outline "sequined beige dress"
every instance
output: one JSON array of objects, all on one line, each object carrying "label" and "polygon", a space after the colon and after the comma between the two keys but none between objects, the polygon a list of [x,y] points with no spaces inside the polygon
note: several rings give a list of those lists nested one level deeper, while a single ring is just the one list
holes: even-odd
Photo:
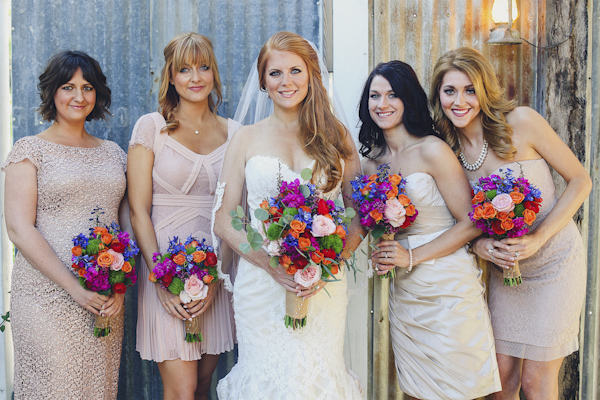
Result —
[{"label": "sequined beige dress", "polygon": [[[154,152],[152,213],[151,217],[160,251],[165,252],[168,247],[168,240],[176,236],[184,241],[190,234],[199,239],[205,238],[208,245],[212,244],[211,230],[212,208],[218,177],[228,141],[207,155],[197,154],[180,143],[161,130],[166,124],[161,114],[155,112],[141,117],[135,125],[129,147],[141,145]],[[235,337],[231,294],[222,288],[216,294],[210,308],[198,316],[204,341],[196,343],[186,343],[184,323],[166,312],[161,304],[157,294],[157,286],[148,280],[149,270],[144,259],[138,269],[138,313],[136,341],[136,348],[142,359],[160,361],[179,359],[188,361],[201,359],[202,354],[219,354],[233,349]],[[232,120],[228,121],[228,135],[229,139],[240,125]]]},{"label": "sequined beige dress", "polygon": [[[15,399],[116,399],[123,331],[123,312],[111,319],[112,333],[104,338],[95,338],[93,334],[95,316],[81,307],[59,286],[28,263],[21,254],[17,253],[12,274],[11,299],[10,309],[15,361],[14,389]],[[82,148],[59,145],[31,135],[17,141],[2,168],[27,159],[36,167],[38,189],[36,227],[68,269],[71,264],[71,239],[78,234],[88,232],[92,208],[101,206],[106,213],[100,221],[106,223],[118,220],[118,208],[125,191],[126,155],[115,142],[105,141],[97,148]]]}]

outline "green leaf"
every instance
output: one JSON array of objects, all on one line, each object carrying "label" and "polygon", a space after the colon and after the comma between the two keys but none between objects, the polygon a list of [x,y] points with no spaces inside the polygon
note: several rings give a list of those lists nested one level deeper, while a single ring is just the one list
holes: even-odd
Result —
[{"label": "green leaf", "polygon": [[237,210],[231,210],[230,212],[230,216],[233,218],[237,217]]},{"label": "green leaf", "polygon": [[236,217],[232,219],[231,224],[233,228],[237,231],[241,231],[243,229],[243,225],[244,225],[242,221],[239,217]]},{"label": "green leaf", "polygon": [[334,201],[334,203],[336,206],[337,207],[343,208],[344,206],[344,205],[343,201],[338,198],[337,197]]},{"label": "green leaf", "polygon": [[383,227],[379,226],[375,226],[371,232],[372,236],[374,239],[378,239],[385,233],[385,229]]},{"label": "green leaf", "polygon": [[345,209],[345,216],[351,219],[352,217],[353,219],[356,215],[356,213],[354,209],[350,207]]},{"label": "green leaf", "polygon": [[108,296],[110,295],[111,291],[112,290],[106,290],[102,291],[98,291],[97,293],[101,295]]},{"label": "green leaf", "polygon": [[281,217],[280,222],[282,224],[285,226],[289,225],[293,219],[293,216],[287,215],[285,215]]},{"label": "green leaf", "polygon": [[279,265],[279,257],[272,257],[269,263],[272,268],[277,268]]},{"label": "green leaf", "polygon": [[255,210],[254,214],[256,218],[260,221],[265,221],[269,219],[269,213],[265,210],[261,208],[259,208]]},{"label": "green leaf", "polygon": [[260,249],[263,244],[264,241],[262,236],[256,231],[252,231],[247,234],[247,238],[250,245],[252,249],[256,251]]},{"label": "green leaf", "polygon": [[5,327],[6,326],[2,325],[0,327],[0,332],[4,332],[5,331]]},{"label": "green leaf", "polygon": [[496,195],[497,191],[494,189],[486,192],[486,196],[489,200],[493,200],[492,199],[497,196]]},{"label": "green leaf", "polygon": [[251,248],[249,243],[241,243],[239,246],[240,251],[242,251],[242,253],[247,254],[250,252]]},{"label": "green leaf", "polygon": [[243,209],[239,204],[236,209],[236,213],[239,218],[244,218],[245,216],[245,214]]},{"label": "green leaf", "polygon": [[310,189],[305,185],[300,185],[299,188],[299,190],[305,198],[308,198],[310,194]]},{"label": "green leaf", "polygon": [[306,168],[301,171],[301,178],[306,181],[309,181],[312,177],[312,169],[308,168]]}]

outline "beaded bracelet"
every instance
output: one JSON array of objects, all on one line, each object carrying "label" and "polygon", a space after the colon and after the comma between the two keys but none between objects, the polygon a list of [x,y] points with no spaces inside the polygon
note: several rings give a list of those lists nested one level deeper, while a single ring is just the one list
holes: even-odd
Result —
[{"label": "beaded bracelet", "polygon": [[409,266],[405,272],[407,274],[411,272],[413,267],[413,256],[411,248],[408,248],[409,256]]}]

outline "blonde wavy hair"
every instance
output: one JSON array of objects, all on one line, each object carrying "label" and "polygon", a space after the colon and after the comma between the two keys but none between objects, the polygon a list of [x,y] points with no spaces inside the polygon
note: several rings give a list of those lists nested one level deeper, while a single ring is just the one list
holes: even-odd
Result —
[{"label": "blonde wavy hair", "polygon": [[208,99],[209,110],[215,114],[222,101],[221,83],[216,61],[211,41],[207,38],[194,32],[177,34],[167,45],[164,50],[165,65],[162,70],[159,94],[159,111],[163,116],[167,124],[164,129],[171,132],[179,126],[179,121],[175,119],[175,112],[179,103],[179,95],[174,86],[170,82],[174,75],[186,65],[206,64],[212,70],[214,79],[212,92]]},{"label": "blonde wavy hair", "polygon": [[265,90],[266,84],[266,68],[269,57],[275,51],[287,51],[298,55],[305,63],[308,69],[309,81],[308,92],[303,102],[300,113],[300,138],[305,147],[305,153],[317,161],[313,173],[313,184],[316,176],[327,176],[327,182],[321,189],[326,192],[334,189],[343,178],[343,170],[341,159],[347,160],[352,157],[352,149],[347,141],[348,130],[333,114],[327,93],[322,81],[318,55],[311,45],[303,38],[295,33],[282,31],[273,35],[262,48],[258,57],[257,66],[261,90]]},{"label": "blonde wavy hair", "polygon": [[506,99],[504,90],[500,87],[492,65],[482,54],[472,48],[464,47],[448,52],[441,56],[437,62],[434,69],[430,92],[430,103],[435,127],[457,155],[461,151],[459,141],[458,130],[447,117],[442,108],[440,100],[440,89],[444,75],[450,71],[455,70],[465,73],[472,82],[481,110],[481,120],[485,139],[494,152],[503,159],[513,160],[517,148],[512,144],[512,129],[506,120],[506,115],[516,107],[515,101]]}]

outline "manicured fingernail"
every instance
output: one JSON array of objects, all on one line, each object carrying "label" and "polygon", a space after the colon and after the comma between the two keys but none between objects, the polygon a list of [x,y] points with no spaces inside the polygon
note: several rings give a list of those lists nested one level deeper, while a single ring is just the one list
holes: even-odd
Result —
[{"label": "manicured fingernail", "polygon": [[186,309],[187,309],[187,305],[183,305],[183,308]]}]

